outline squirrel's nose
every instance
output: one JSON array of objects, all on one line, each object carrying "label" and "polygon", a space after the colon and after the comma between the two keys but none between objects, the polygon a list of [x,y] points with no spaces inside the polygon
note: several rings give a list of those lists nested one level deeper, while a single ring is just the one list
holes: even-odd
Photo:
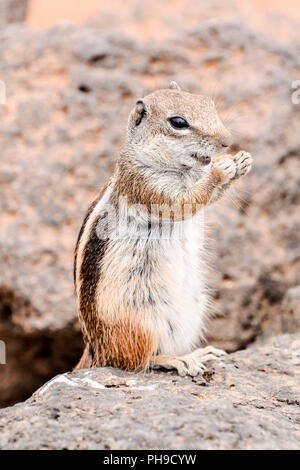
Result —
[{"label": "squirrel's nose", "polygon": [[229,147],[232,143],[232,139],[233,141],[231,134],[227,133],[229,134],[225,134],[220,137],[219,140],[220,145],[225,148],[225,147]]}]

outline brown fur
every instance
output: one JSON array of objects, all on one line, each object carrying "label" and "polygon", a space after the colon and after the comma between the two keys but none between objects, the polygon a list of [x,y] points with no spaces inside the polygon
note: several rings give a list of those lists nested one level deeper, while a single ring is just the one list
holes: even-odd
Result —
[{"label": "brown fur", "polygon": [[[95,296],[98,284],[100,280],[101,272],[101,261],[107,248],[109,241],[107,240],[100,240],[97,236],[96,229],[99,222],[99,218],[97,218],[94,223],[91,230],[89,239],[84,250],[80,274],[81,285],[79,295],[79,306],[81,317],[84,322],[86,330],[89,332],[87,340],[93,332],[97,331],[98,327],[97,305]],[[94,263],[96,258],[99,263]]]},{"label": "brown fur", "polygon": [[74,278],[75,288],[76,286],[76,266],[77,262],[78,250],[81,238],[83,234],[84,229],[89,218],[98,201],[99,201],[101,196],[99,195],[90,205],[87,211],[82,225],[79,232],[74,252],[74,268],[73,272]]},{"label": "brown fur", "polygon": [[109,324],[99,321],[94,331],[94,336],[86,346],[82,358],[74,369],[87,368],[94,366],[101,367],[106,367],[110,366],[127,370],[140,370],[146,368],[149,364],[155,348],[154,340],[150,333],[146,331],[145,327],[141,327],[137,322],[133,322],[129,320],[123,320],[118,322]]},{"label": "brown fur", "polygon": [[[122,321],[104,321],[105,314],[100,312],[97,297],[98,289],[103,295],[106,290],[102,289],[101,274],[102,276],[102,263],[104,262],[106,253],[109,249],[109,240],[101,240],[97,237],[96,228],[101,220],[101,215],[95,219],[91,228],[89,238],[83,253],[83,259],[80,272],[81,286],[79,294],[79,304],[80,316],[84,326],[84,339],[87,344],[82,357],[75,369],[86,368],[94,366],[108,366],[117,367],[128,370],[132,370],[145,368],[149,362],[154,350],[154,341],[152,336],[140,325],[136,319],[123,318]],[[121,317],[116,311],[116,318]]]},{"label": "brown fur", "polygon": [[[156,135],[170,135],[170,131],[168,125],[163,125],[161,117],[166,115],[169,110],[176,109],[176,115],[186,117],[187,115],[192,122],[190,128],[194,134],[200,137],[204,135],[214,143],[227,141],[230,146],[230,133],[225,127],[219,118],[213,103],[208,96],[192,94],[181,90],[167,89],[162,89],[154,92],[144,97],[142,101],[146,107],[145,111],[151,109],[151,111],[147,116],[147,132],[150,138]],[[137,116],[139,116],[140,103],[140,99],[137,106],[132,111],[129,118],[129,130],[136,125]],[[177,135],[177,139],[184,139],[184,136]]]},{"label": "brown fur", "polygon": [[[130,268],[124,260],[128,254],[120,249],[116,257],[110,248],[114,240],[101,240],[97,235],[97,224],[101,223],[101,215],[91,214],[104,193],[104,189],[99,196],[90,207],[80,232],[75,251],[75,267],[74,272],[76,277],[76,266],[79,251],[82,259],[80,270],[75,280],[81,287],[77,291],[80,318],[83,328],[86,347],[76,369],[95,366],[110,366],[128,370],[140,370],[155,362],[154,357],[158,350],[156,342],[156,333],[148,327],[147,322],[153,312],[153,303],[140,302],[137,308],[127,306],[126,301]],[[204,134],[208,146],[213,144],[216,148],[221,149],[229,134],[219,119],[214,106],[209,98],[199,95],[191,95],[173,88],[170,90],[160,90],[139,101],[129,117],[127,141],[116,168],[112,185],[111,202],[118,207],[120,197],[126,197],[128,206],[137,204],[145,206],[149,217],[153,206],[161,208],[165,206],[179,209],[168,214],[173,219],[185,219],[187,204],[189,214],[195,214],[198,208],[211,202],[215,189],[222,186],[226,177],[219,168],[214,168],[200,179],[192,189],[177,192],[175,187],[174,197],[163,190],[159,192],[153,188],[153,184],[132,161],[133,154],[143,155],[144,149],[152,149],[151,144],[156,141],[155,153],[157,148],[165,153],[166,138],[175,143],[189,143],[191,139],[199,145]],[[168,113],[176,109],[177,114],[190,117],[191,135],[181,135],[171,130],[167,119]],[[137,296],[140,300],[144,291],[152,293],[155,289],[155,276],[151,275],[151,290],[146,282],[141,279]],[[172,157],[167,164],[161,155],[162,161],[162,173],[172,167]],[[119,285],[115,275],[122,272],[122,281]],[[164,136],[163,145],[155,137]],[[85,229],[90,216],[89,233]],[[159,218],[163,217],[163,211],[159,209]],[[128,245],[124,245],[124,250],[128,249]],[[162,361],[170,360],[162,357]]]},{"label": "brown fur", "polygon": [[[117,208],[119,196],[127,198],[128,205],[135,204],[139,204],[144,205],[147,209],[150,217],[152,205],[162,206],[166,205],[170,207],[181,206],[180,218],[184,219],[185,211],[185,205],[190,205],[192,208],[192,214],[195,214],[197,205],[202,206],[208,204],[215,189],[223,184],[223,175],[217,168],[213,168],[206,178],[201,181],[193,192],[189,192],[176,199],[171,198],[164,194],[154,191],[151,187],[145,176],[136,169],[129,161],[124,159],[118,167],[118,177],[115,186],[113,196],[113,202]],[[175,218],[174,212],[170,212],[171,219]]]},{"label": "brown fur", "polygon": [[88,220],[95,207],[105,192],[110,182],[110,179],[103,187],[98,195],[94,201],[89,206],[87,211],[83,222],[79,232],[75,247],[74,254],[74,259],[73,272],[75,288],[76,290],[76,270],[78,251],[79,246],[85,227]]},{"label": "brown fur", "polygon": [[144,175],[137,170],[129,161],[124,160],[119,164],[118,169],[119,174],[117,179],[113,196],[113,202],[117,207],[119,197],[126,197],[128,205],[135,204],[141,204],[145,206],[150,214],[151,210],[151,205],[158,204],[156,205],[161,205],[165,204],[172,205],[172,200],[154,191],[149,184]]},{"label": "brown fur", "polygon": [[[92,226],[89,239],[84,251],[84,256],[80,274],[82,283],[79,296],[80,312],[86,329],[85,340],[87,344],[82,357],[75,369],[97,366],[110,366],[130,370],[142,369],[153,362],[153,355],[155,351],[155,340],[152,334],[136,320],[136,315],[130,321],[128,316],[119,321],[102,320],[106,315],[98,311],[97,290],[101,293],[102,302],[106,297],[106,303],[109,302],[109,291],[103,290],[101,281],[102,265],[105,261],[105,255],[109,249],[109,240],[102,241],[95,237],[95,230],[100,218],[97,218]],[[179,201],[171,198],[166,198],[152,190],[142,174],[137,171],[128,163],[124,163],[119,170],[122,174],[117,178],[112,198],[116,204],[119,196],[126,196],[129,204],[137,203],[145,205],[150,213],[151,204],[168,205],[180,204],[182,208],[182,217],[184,217],[184,204],[191,204],[193,208],[193,214],[196,210],[196,205],[207,205],[216,186],[222,185],[223,174],[215,167],[206,179],[200,182],[194,193],[188,194]],[[114,318],[120,317],[117,311]],[[98,258],[98,264],[93,263]],[[95,203],[90,207],[95,208]]]}]

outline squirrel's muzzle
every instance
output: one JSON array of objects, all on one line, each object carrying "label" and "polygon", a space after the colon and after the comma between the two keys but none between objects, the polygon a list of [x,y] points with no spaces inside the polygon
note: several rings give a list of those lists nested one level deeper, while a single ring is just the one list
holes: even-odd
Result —
[{"label": "squirrel's muzzle", "polygon": [[200,156],[196,153],[194,153],[191,155],[195,160],[196,158],[197,162],[202,163],[200,164],[206,165],[210,164],[211,160],[211,157],[207,156]]}]

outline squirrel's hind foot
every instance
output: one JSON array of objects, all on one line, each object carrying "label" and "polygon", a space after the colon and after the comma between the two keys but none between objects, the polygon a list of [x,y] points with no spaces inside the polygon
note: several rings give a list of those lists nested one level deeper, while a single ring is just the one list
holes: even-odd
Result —
[{"label": "squirrel's hind foot", "polygon": [[215,360],[222,356],[227,354],[223,351],[212,346],[209,346],[204,348],[200,348],[192,352],[192,353],[181,356],[156,356],[151,359],[150,366],[151,369],[159,369],[176,370],[180,376],[184,376],[188,375],[192,376],[196,376],[205,372],[206,368],[205,363],[210,361]]}]

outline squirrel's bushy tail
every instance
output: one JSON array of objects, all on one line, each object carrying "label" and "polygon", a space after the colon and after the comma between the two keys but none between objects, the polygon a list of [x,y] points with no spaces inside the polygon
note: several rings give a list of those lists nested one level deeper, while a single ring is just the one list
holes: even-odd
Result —
[{"label": "squirrel's bushy tail", "polygon": [[84,351],[80,360],[74,368],[74,371],[85,368],[91,368],[93,365],[93,360],[92,355],[90,351],[90,347],[89,344],[86,344]]}]

